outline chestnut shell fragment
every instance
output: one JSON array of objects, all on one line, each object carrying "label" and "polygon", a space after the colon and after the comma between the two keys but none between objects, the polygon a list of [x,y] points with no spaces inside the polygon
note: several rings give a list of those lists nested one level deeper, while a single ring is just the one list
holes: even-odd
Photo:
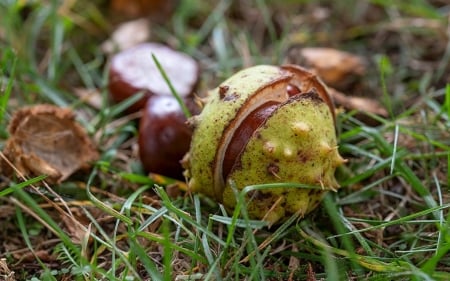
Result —
[{"label": "chestnut shell fragment", "polygon": [[45,104],[31,106],[22,108],[15,112],[8,127],[10,136],[5,145],[3,152],[8,161],[4,160],[0,161],[0,168],[5,176],[11,176],[15,174],[28,177],[42,175],[47,175],[46,181],[49,183],[59,183],[65,180],[76,171],[90,167],[92,163],[98,159],[99,155],[94,143],[89,137],[83,127],[75,121],[75,114],[70,108],[61,108],[53,105]]}]

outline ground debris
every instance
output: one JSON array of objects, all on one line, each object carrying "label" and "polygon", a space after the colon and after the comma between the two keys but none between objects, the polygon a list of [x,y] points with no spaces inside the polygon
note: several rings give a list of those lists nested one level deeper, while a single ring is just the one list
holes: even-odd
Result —
[{"label": "ground debris", "polygon": [[382,116],[383,117],[387,117],[388,113],[387,111],[378,100],[366,97],[360,97],[347,95],[337,90],[330,88],[330,93],[334,101],[339,105],[349,110],[357,110]]},{"label": "ground debris", "polygon": [[93,143],[88,136],[85,130],[75,120],[75,115],[72,110],[51,105],[40,104],[34,106],[26,107],[19,110],[13,115],[8,127],[10,136],[5,145],[1,161],[2,174],[6,176],[11,176],[15,174],[20,177],[47,175],[46,181],[50,183],[62,182],[79,169],[90,167],[90,163],[98,159],[99,155]]},{"label": "ground debris", "polygon": [[8,281],[12,281],[16,280],[14,271],[11,271],[8,266],[5,258],[1,258],[3,259],[0,259],[0,279],[3,280]]},{"label": "ground debris", "polygon": [[299,48],[292,47],[288,53],[288,62],[306,66],[316,72],[319,77],[329,86],[342,90],[346,89],[360,79],[366,74],[366,67],[368,63],[363,57],[339,50],[331,48],[317,47]]}]

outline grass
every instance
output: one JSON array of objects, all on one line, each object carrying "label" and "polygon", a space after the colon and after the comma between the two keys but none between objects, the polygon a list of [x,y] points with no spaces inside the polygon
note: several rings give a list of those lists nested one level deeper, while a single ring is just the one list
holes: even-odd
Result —
[{"label": "grass", "polygon": [[[290,45],[329,46],[360,54],[370,61],[369,71],[362,84],[367,93],[382,102],[389,112],[387,117],[366,113],[363,120],[357,110],[340,110],[337,120],[340,151],[350,161],[336,173],[342,188],[336,193],[329,193],[316,211],[302,219],[294,215],[281,225],[268,228],[264,222],[249,219],[243,203],[231,214],[215,202],[196,193],[173,197],[165,186],[173,182],[165,178],[145,176],[133,151],[137,133],[135,117],[124,115],[124,111],[139,96],[116,105],[108,103],[106,56],[97,48],[117,22],[104,1],[2,1],[0,7],[0,149],[8,137],[7,125],[13,111],[26,105],[48,103],[75,108],[80,122],[96,140],[102,157],[88,173],[53,186],[41,183],[42,177],[26,179],[1,178],[0,185],[0,266],[0,279],[15,280],[341,280],[450,280],[450,196],[450,106],[448,16],[449,6],[442,1],[349,1],[345,7],[338,1],[287,1],[283,4],[273,1],[206,1],[184,0],[167,21],[152,25],[153,40],[165,42],[190,54],[200,62],[202,69],[199,93],[203,93],[242,67],[259,63],[277,64],[283,62],[286,50]],[[95,108],[72,94],[75,87],[98,91],[102,101],[101,108]],[[269,188],[264,185],[248,187],[236,195],[239,202],[249,190]],[[314,19],[314,13],[329,12],[325,20]],[[348,90],[350,94],[358,93],[360,88]]]}]

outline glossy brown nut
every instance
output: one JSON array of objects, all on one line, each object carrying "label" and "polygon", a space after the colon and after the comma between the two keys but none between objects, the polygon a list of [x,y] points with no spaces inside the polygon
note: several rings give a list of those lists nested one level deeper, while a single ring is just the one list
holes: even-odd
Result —
[{"label": "glossy brown nut", "polygon": [[[183,179],[180,161],[189,148],[192,133],[192,129],[186,124],[186,118],[177,100],[172,96],[158,96],[154,95],[148,99],[143,112],[143,116],[140,121],[139,130],[139,155],[144,168],[147,172],[151,172],[178,179]],[[192,100],[187,100],[187,105],[192,108],[193,103]]]},{"label": "glossy brown nut", "polygon": [[127,112],[134,112],[143,108],[148,97],[155,95],[173,95],[161,73],[153,61],[152,54],[154,54],[169,78],[170,81],[177,92],[181,97],[186,97],[191,94],[197,82],[199,72],[198,65],[194,59],[183,53],[174,50],[164,45],[153,43],[144,43],[114,55],[111,59],[109,69],[109,82],[108,86],[110,95],[112,100],[117,103],[126,99],[137,93],[144,92],[144,97],[130,107]]}]

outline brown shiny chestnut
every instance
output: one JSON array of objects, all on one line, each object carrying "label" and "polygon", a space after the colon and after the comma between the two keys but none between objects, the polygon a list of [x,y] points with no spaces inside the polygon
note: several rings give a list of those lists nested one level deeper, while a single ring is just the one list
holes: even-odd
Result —
[{"label": "brown shiny chestnut", "polygon": [[[173,96],[165,95],[153,95],[147,101],[143,110],[143,115],[140,121],[139,128],[139,139],[138,139],[140,159],[144,168],[147,172],[151,172],[178,179],[183,179],[180,161],[189,148],[192,133],[192,129],[186,124],[187,119],[182,110],[178,102]],[[198,107],[196,108],[192,98],[184,101],[192,113],[198,113]]]},{"label": "brown shiny chestnut", "polygon": [[194,59],[183,53],[174,50],[164,45],[155,43],[143,43],[125,50],[114,55],[111,59],[109,67],[109,79],[108,88],[112,101],[118,103],[140,92],[144,92],[144,97],[132,105],[128,110],[129,113],[138,111],[143,108],[147,99],[153,95],[160,95],[171,96],[172,92],[163,77],[160,71],[153,60],[152,53],[156,57],[179,96],[186,97],[192,93],[198,79],[199,71],[198,65]]}]

